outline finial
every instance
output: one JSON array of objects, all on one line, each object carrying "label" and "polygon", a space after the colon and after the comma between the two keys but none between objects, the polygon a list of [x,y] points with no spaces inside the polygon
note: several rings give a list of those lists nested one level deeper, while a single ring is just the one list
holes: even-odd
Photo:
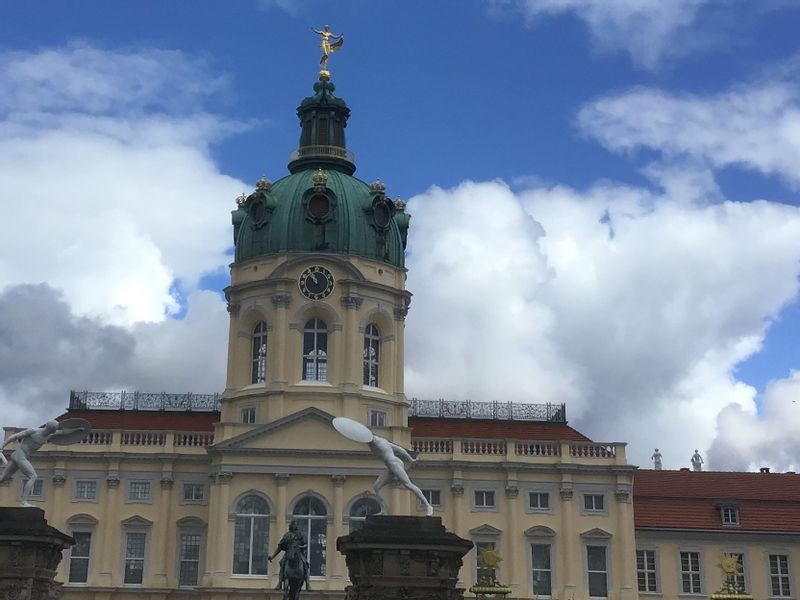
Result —
[{"label": "finial", "polygon": [[400,211],[404,210],[406,206],[406,201],[402,200],[400,196],[398,196],[393,202],[396,209]]},{"label": "finial", "polygon": [[384,184],[379,180],[381,179],[377,179],[369,185],[370,189],[372,193],[384,193],[386,188]]},{"label": "finial", "polygon": [[247,198],[245,194],[243,193],[236,197],[236,203],[238,207],[243,207],[246,202]]},{"label": "finial", "polygon": [[315,189],[321,191],[326,187],[328,176],[321,170],[323,169],[318,169],[312,177]]},{"label": "finial", "polygon": [[256,185],[256,190],[262,190],[268,192],[271,190],[271,185],[272,185],[271,181],[264,176],[263,176],[257,180]]},{"label": "finial", "polygon": [[311,29],[317,34],[321,36],[320,43],[320,47],[322,52],[322,56],[319,63],[320,67],[319,77],[320,81],[330,81],[330,73],[328,70],[327,65],[330,54],[341,49],[344,39],[344,34],[334,34],[329,31],[329,27],[326,23],[321,30]]}]

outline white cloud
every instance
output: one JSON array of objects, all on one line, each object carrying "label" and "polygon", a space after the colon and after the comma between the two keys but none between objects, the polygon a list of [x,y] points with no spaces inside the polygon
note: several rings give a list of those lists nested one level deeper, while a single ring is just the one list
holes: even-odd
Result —
[{"label": "white cloud", "polygon": [[665,160],[689,161],[715,168],[734,166],[781,178],[795,188],[800,187],[800,86],[779,80],[774,80],[738,86],[726,92],[711,96],[676,94],[648,88],[636,88],[601,98],[585,105],[579,113],[578,122],[583,131],[592,136],[610,150],[618,152],[632,152],[638,149],[651,149],[660,153]]},{"label": "white cloud", "polygon": [[[589,29],[594,43],[601,49],[607,51],[626,50],[635,63],[652,69],[667,55],[687,52],[700,43],[700,39],[683,35],[694,24],[699,10],[710,0],[489,0],[494,7],[511,5],[517,7],[531,20],[547,16],[570,13],[581,19]],[[709,32],[704,33],[707,40]]]},{"label": "white cloud", "polygon": [[702,174],[676,176],[665,169],[656,173],[665,189],[681,192],[680,199],[642,189],[602,183],[582,192],[563,186],[533,188],[515,195],[502,182],[468,183],[447,191],[435,188],[411,201],[412,220],[408,288],[416,295],[408,318],[407,391],[412,396],[566,402],[572,423],[596,439],[630,441],[630,459],[646,465],[653,447],[660,446],[668,466],[685,466],[694,448],[708,449],[715,435],[717,414],[733,401],[746,414],[755,415],[755,390],[734,378],[734,366],[758,350],[769,322],[797,293],[800,270],[800,208],[767,202],[705,202],[705,195],[714,188]]},{"label": "white cloud", "polygon": [[202,111],[202,98],[220,89],[221,81],[201,63],[173,50],[103,51],[80,43],[65,48],[31,53],[13,52],[0,55],[0,85],[5,91],[0,103],[0,204],[4,209],[0,228],[0,280],[4,287],[22,283],[45,282],[61,290],[76,314],[98,316],[106,322],[129,325],[141,321],[159,321],[178,309],[171,290],[176,280],[190,292],[202,275],[227,264],[226,249],[231,245],[229,215],[233,197],[244,189],[244,184],[221,173],[210,157],[207,145],[239,126]]}]

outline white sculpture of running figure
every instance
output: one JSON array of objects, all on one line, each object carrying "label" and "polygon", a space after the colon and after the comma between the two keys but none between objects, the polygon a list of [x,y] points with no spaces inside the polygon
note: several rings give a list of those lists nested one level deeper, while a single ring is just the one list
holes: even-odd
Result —
[{"label": "white sculpture of running figure", "polygon": [[393,476],[398,480],[417,497],[426,509],[426,515],[430,517],[433,513],[433,508],[417,485],[413,483],[406,472],[404,462],[413,463],[417,461],[410,455],[406,449],[378,436],[374,436],[368,444],[373,453],[382,459],[387,468],[377,479],[374,485],[374,490],[379,499],[386,505],[385,499],[380,490],[392,481]]},{"label": "white sculpture of running figure", "polygon": [[702,471],[702,465],[704,462],[702,458],[697,449],[696,448],[691,460],[691,464],[694,471]]},{"label": "white sculpture of running figure", "polygon": [[[30,428],[12,435],[4,443],[0,451],[0,459],[6,466],[0,478],[0,483],[7,481],[19,470],[28,478],[24,485],[21,500],[21,506],[32,506],[27,502],[37,479],[37,475],[30,461],[30,457],[55,434],[67,434],[77,430],[71,428],[61,429],[58,421],[50,420],[44,426],[37,428]],[[10,443],[21,439],[20,445],[11,455],[10,462],[6,459],[1,450]]]},{"label": "white sculpture of running figure", "polygon": [[654,463],[654,470],[662,470],[662,455],[657,447],[655,450],[651,457]]}]

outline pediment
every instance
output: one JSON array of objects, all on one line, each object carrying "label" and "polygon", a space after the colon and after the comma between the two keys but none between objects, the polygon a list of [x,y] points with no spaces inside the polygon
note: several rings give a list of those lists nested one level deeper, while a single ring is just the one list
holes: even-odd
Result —
[{"label": "pediment", "polygon": [[606,531],[599,528],[594,528],[581,533],[581,538],[596,539],[612,539],[612,534]]},{"label": "pediment", "polygon": [[125,519],[121,521],[121,524],[126,527],[149,527],[153,525],[153,522],[145,518],[138,515],[136,515]]},{"label": "pediment", "polygon": [[555,537],[556,533],[554,530],[548,527],[539,525],[540,526],[533,526],[524,531],[524,535],[530,537]]},{"label": "pediment", "polygon": [[67,519],[67,523],[71,525],[96,525],[99,521],[91,515],[84,513],[80,513],[72,516]]},{"label": "pediment", "polygon": [[503,532],[501,530],[492,526],[488,524],[483,524],[468,531],[473,535],[499,535]]},{"label": "pediment", "polygon": [[178,527],[191,528],[202,528],[206,526],[206,524],[201,518],[190,516],[179,519],[176,523]]},{"label": "pediment", "polygon": [[275,449],[324,451],[339,450],[369,452],[366,445],[350,441],[339,434],[332,426],[333,415],[315,407],[310,407],[223,441],[215,446],[215,450],[223,452],[227,450],[242,450]]}]

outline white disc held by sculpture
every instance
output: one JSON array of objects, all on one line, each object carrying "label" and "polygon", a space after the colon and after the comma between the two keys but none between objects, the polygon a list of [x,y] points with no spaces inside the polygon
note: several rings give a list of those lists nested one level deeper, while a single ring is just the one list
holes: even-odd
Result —
[{"label": "white disc held by sculpture", "polygon": [[[48,439],[49,443],[60,445],[69,445],[81,442],[88,433],[91,432],[92,428],[89,422],[83,419],[75,418],[59,421],[59,430]],[[63,429],[73,430],[66,433],[59,433]]]},{"label": "white disc held by sculpture", "polygon": [[364,425],[354,420],[344,417],[335,417],[332,422],[333,427],[341,434],[345,437],[353,441],[364,443],[368,443],[372,441],[374,437],[373,433]]}]

